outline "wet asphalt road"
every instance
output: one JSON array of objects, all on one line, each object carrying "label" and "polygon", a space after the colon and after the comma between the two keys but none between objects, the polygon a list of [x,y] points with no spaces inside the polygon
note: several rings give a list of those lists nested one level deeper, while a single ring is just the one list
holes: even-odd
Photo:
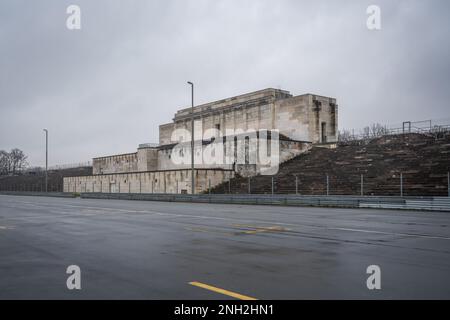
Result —
[{"label": "wet asphalt road", "polygon": [[[450,298],[450,213],[413,212],[381,210],[203,204],[10,196],[0,195],[0,299],[234,299],[228,296],[188,284],[195,281],[259,299],[345,299]],[[81,290],[68,290],[66,286],[66,267],[74,264],[81,268]],[[368,265],[378,265],[381,269],[381,290],[368,290],[366,284]]]}]

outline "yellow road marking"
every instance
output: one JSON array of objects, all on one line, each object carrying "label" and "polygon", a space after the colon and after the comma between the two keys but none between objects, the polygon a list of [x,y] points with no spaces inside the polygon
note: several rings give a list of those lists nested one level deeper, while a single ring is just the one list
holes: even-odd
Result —
[{"label": "yellow road marking", "polygon": [[198,232],[217,233],[219,233],[229,235],[253,234],[255,234],[269,232],[282,232],[290,230],[280,226],[269,226],[265,227],[261,226],[255,226],[236,224],[231,225],[234,227],[241,228],[246,228],[250,230],[242,230],[238,232],[233,232],[223,231],[219,229],[215,228],[190,227],[185,227],[186,230]]},{"label": "yellow road marking", "polygon": [[258,299],[254,298],[233,292],[223,289],[205,284],[199,282],[193,281],[195,282],[189,282],[189,284],[195,286],[208,290],[212,291],[235,298],[242,300],[256,300]]},{"label": "yellow road marking", "polygon": [[242,227],[252,229],[254,230],[248,230],[243,232],[246,234],[253,234],[267,232],[280,232],[287,231],[287,229],[279,226],[268,226],[270,227],[255,226],[245,225],[235,224],[232,226],[238,227]]},{"label": "yellow road marking", "polygon": [[186,230],[199,232],[212,233],[219,233],[229,235],[234,235],[233,233],[229,232],[222,231],[217,229],[213,229],[199,228],[201,227],[195,228],[189,227],[185,227]]}]

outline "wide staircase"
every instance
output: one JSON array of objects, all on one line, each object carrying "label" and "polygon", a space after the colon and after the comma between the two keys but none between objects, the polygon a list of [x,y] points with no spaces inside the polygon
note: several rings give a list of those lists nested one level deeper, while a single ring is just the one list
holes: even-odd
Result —
[{"label": "wide staircase", "polygon": [[212,189],[210,193],[272,194],[333,195],[417,196],[448,196],[448,173],[450,169],[450,136],[445,136],[439,139],[425,134],[412,133],[386,136],[366,141],[355,141],[340,145],[333,149],[324,148],[319,146],[314,147],[309,151],[281,164],[278,173],[272,176],[256,176],[251,178],[237,177]]}]

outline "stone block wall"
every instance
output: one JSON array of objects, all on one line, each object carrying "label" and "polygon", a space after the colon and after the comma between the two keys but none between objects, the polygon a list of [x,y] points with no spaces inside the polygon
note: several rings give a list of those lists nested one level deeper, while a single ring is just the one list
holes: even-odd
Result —
[{"label": "stone block wall", "polygon": [[151,171],[158,170],[158,157],[159,151],[158,153],[158,148],[154,147],[156,148],[139,148],[137,152],[137,171]]},{"label": "stone block wall", "polygon": [[[180,193],[184,192],[191,193],[191,170],[186,169],[174,170],[145,172],[123,173],[73,177],[65,177],[63,182],[64,188],[64,192],[75,192],[79,193],[86,192],[119,193]],[[213,187],[225,182],[234,177],[234,172],[229,170],[217,169],[195,169],[195,179],[196,193],[204,192],[208,190],[209,185]]]},{"label": "stone block wall", "polygon": [[[251,130],[265,130],[278,129],[283,134],[292,139],[316,143],[335,142],[337,138],[338,112],[336,99],[312,94],[306,94],[298,96],[292,96],[288,91],[273,89],[265,89],[256,92],[242,95],[198,106],[194,108],[195,125],[194,129],[195,139],[200,140],[205,137],[205,132],[210,129],[219,129],[223,135],[227,135],[226,130],[242,131]],[[173,130],[181,128],[189,132],[183,141],[190,140],[191,122],[191,109],[187,108],[179,111],[175,114],[174,123],[165,124],[160,126],[160,145],[178,142],[178,137],[171,137]]]},{"label": "stone block wall", "polygon": [[103,174],[123,172],[133,172],[138,171],[138,159],[136,151],[135,153],[123,154],[104,157],[94,158],[93,161],[93,174]]}]

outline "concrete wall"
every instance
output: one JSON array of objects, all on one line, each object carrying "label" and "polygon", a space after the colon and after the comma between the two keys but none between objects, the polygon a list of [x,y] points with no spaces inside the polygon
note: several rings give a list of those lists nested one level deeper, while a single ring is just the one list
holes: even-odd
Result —
[{"label": "concrete wall", "polygon": [[[309,141],[316,143],[337,142],[338,107],[337,109],[336,99],[332,98],[308,94],[303,95],[276,101],[275,103],[276,115],[276,123],[275,127],[279,129],[281,133],[295,140]],[[322,129],[325,129],[323,137],[322,135]]]},{"label": "concrete wall", "polygon": [[[204,139],[207,131],[211,129],[219,129],[224,136],[227,130],[265,130],[278,129],[283,134],[294,140],[309,141],[314,143],[335,142],[337,138],[338,111],[336,99],[312,94],[306,94],[294,97],[286,91],[274,89],[266,89],[198,106],[194,108],[195,127],[194,131],[196,140]],[[188,132],[182,141],[190,141],[191,121],[191,108],[178,111],[175,115],[173,123],[160,126],[160,145],[179,142],[179,136],[171,137],[173,130],[182,128]],[[324,135],[321,134],[324,127]]]},{"label": "concrete wall", "polygon": [[[217,139],[214,143],[200,145],[199,143],[195,143],[195,167],[204,169],[211,168],[220,168],[230,170],[234,169],[233,164],[239,165],[235,168],[238,173],[245,176],[249,176],[261,173],[261,169],[268,167],[261,164],[259,153],[261,144],[268,144],[270,149],[270,140],[261,140],[256,138],[248,142],[248,151],[245,151],[245,135],[241,135],[235,145],[233,137],[231,141],[227,139],[225,143],[217,144],[222,138]],[[174,148],[165,148],[158,151],[158,170],[173,170],[177,169],[190,168],[191,164],[190,151],[190,142],[183,144],[182,151],[180,147]],[[279,139],[279,162],[284,162],[306,151],[311,147],[310,143],[298,141],[286,140],[286,138]],[[203,156],[213,149],[217,150],[222,149],[222,157],[217,157],[220,162],[214,163],[209,162]],[[184,164],[178,164],[174,162],[174,153],[179,153],[185,155]],[[235,148],[237,148],[237,158],[235,158]]]},{"label": "concrete wall", "polygon": [[137,152],[137,171],[152,171],[159,170],[158,165],[158,155],[159,153],[157,148],[139,148]]},{"label": "concrete wall", "polygon": [[[283,163],[311,149],[312,144],[303,142],[286,140],[279,140],[279,162],[277,166],[272,163],[270,165],[252,164],[240,164],[236,165],[235,169],[238,174],[244,177],[250,177],[254,176],[258,174],[273,175],[278,173],[279,166]],[[251,149],[251,152],[255,152],[258,157],[259,150]]]},{"label": "concrete wall", "polygon": [[163,124],[159,126],[159,144],[162,145],[168,144],[172,143],[171,139],[172,133],[175,128],[175,124],[173,123],[169,123],[167,124]]},{"label": "concrete wall", "polygon": [[[310,122],[309,128],[310,135],[315,143],[337,142],[338,120],[338,107],[336,103],[336,99],[332,98],[308,94],[308,97],[311,104],[309,120]],[[325,123],[325,131],[322,130],[322,123]],[[326,137],[326,142],[322,137],[322,131]]]},{"label": "concrete wall", "polygon": [[128,153],[130,154],[125,154],[109,156],[105,157],[93,158],[93,174],[103,174],[123,172],[127,172],[138,171],[138,164],[137,153]]},{"label": "concrete wall", "polygon": [[[79,192],[126,193],[180,193],[184,190],[191,194],[191,171],[187,169],[185,170],[177,170],[161,171],[111,174],[76,177],[64,177],[64,192]],[[216,169],[211,169],[203,170],[195,170],[196,193],[207,191],[210,183],[211,188],[234,177],[234,172],[228,170]]]}]

